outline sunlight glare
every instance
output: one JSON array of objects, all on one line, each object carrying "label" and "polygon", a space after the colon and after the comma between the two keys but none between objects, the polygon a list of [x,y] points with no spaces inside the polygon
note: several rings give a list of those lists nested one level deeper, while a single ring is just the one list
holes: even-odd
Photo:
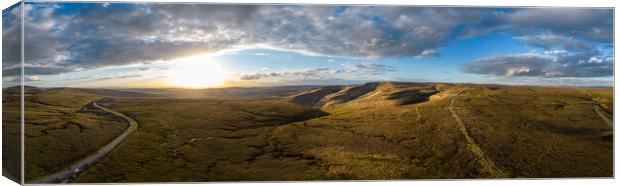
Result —
[{"label": "sunlight glare", "polygon": [[227,72],[216,62],[211,60],[208,55],[200,55],[184,58],[178,59],[173,61],[173,68],[170,73],[168,79],[171,84],[179,87],[192,88],[204,88],[215,87],[220,86],[227,80],[228,76]]}]

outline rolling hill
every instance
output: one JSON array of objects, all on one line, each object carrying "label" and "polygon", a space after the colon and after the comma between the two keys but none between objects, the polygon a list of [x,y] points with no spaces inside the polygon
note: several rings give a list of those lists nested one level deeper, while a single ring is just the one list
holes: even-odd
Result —
[{"label": "rolling hill", "polygon": [[[611,88],[595,87],[547,87],[395,82],[374,82],[357,85],[241,88],[194,90],[146,89],[119,90],[58,88],[47,89],[33,88],[27,93],[26,128],[27,180],[60,169],[65,165],[96,149],[98,145],[118,134],[124,126],[118,119],[90,108],[90,101],[104,99],[108,108],[126,114],[140,123],[138,131],[95,165],[76,176],[74,182],[204,181],[263,180],[401,179],[468,178],[549,178],[576,177],[613,177],[613,130],[609,122],[613,113],[613,93]],[[66,149],[72,149],[76,152],[66,156]]]}]

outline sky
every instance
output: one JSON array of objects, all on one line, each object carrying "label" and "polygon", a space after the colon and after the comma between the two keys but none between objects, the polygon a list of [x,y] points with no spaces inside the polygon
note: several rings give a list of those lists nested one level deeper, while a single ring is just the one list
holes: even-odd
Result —
[{"label": "sky", "polygon": [[3,41],[2,56],[3,87],[14,86],[20,82],[20,35],[21,11],[24,10],[24,80],[27,85],[46,87],[98,87],[151,88],[179,87],[192,88],[353,84],[377,81],[441,82],[522,85],[585,86],[613,86],[613,9],[594,8],[507,8],[374,6],[253,5],[187,4],[129,3],[76,3],[28,2],[23,7],[15,6],[3,10]]}]

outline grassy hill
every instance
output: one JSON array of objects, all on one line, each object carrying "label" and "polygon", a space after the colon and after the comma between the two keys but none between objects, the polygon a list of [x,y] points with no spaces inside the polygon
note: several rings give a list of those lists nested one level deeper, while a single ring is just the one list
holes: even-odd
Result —
[{"label": "grassy hill", "polygon": [[[263,180],[387,179],[446,178],[514,178],[613,177],[613,129],[607,122],[613,115],[613,93],[611,88],[543,87],[431,83],[378,82],[356,85],[283,87],[204,90],[156,90],[35,89],[27,95],[27,127],[26,146],[28,175],[44,175],[90,152],[119,133],[126,125],[118,118],[99,113],[88,105],[93,100],[100,99],[103,106],[123,113],[137,120],[140,128],[110,154],[76,177],[75,182],[208,181]],[[54,158],[46,154],[60,154]],[[75,152],[68,155],[67,148]]]},{"label": "grassy hill", "polygon": [[[95,151],[122,132],[127,127],[127,123],[120,118],[97,109],[92,106],[91,101],[101,98],[103,94],[93,94],[85,89],[61,88],[44,89],[33,87],[27,87],[24,94],[25,126],[25,180],[29,181],[56,172]],[[14,136],[19,137],[19,127],[9,127],[13,126],[19,126],[19,91],[14,87],[3,89],[3,136],[7,137]],[[3,157],[19,161],[19,157],[10,156]]]},{"label": "grassy hill", "polygon": [[[598,93],[596,98],[610,105],[611,96],[610,89],[526,87],[463,85],[435,85],[436,93],[421,85],[419,93],[405,97],[419,98],[434,93],[427,101],[408,105],[403,102],[390,106],[390,95],[402,95],[412,88],[396,83],[386,83],[378,86],[357,99],[337,105],[322,106],[332,115],[281,127],[274,132],[274,139],[280,142],[280,146],[299,154],[316,157],[322,160],[329,174],[341,179],[445,178],[500,177],[487,167],[485,162],[466,141],[449,109],[451,107],[462,121],[467,133],[484,153],[484,158],[489,161],[507,177],[586,177],[613,176],[613,147],[609,137],[604,137],[612,130],[594,111],[587,94]],[[609,116],[613,115],[609,109],[605,109]],[[325,98],[333,97],[327,94]]]},{"label": "grassy hill", "polygon": [[[158,99],[117,99],[106,107],[125,113],[139,122],[139,130],[109,155],[79,176],[76,182],[115,182],[166,181],[194,181],[235,179],[240,180],[248,179],[259,180],[284,179],[321,179],[320,171],[310,166],[310,160],[291,158],[274,154],[275,158],[265,161],[258,160],[258,158],[275,152],[270,145],[271,133],[275,128],[293,122],[324,116],[326,113],[319,110],[295,105],[290,103],[273,100],[234,100]],[[238,174],[232,171],[234,169],[254,172],[251,174]],[[269,165],[255,166],[258,162]],[[222,168],[229,171],[220,172]]]},{"label": "grassy hill", "polygon": [[3,99],[2,108],[2,148],[3,146],[2,155],[2,175],[16,182],[21,182],[21,141],[21,106],[20,99],[21,101],[20,87],[4,88],[2,95]]}]

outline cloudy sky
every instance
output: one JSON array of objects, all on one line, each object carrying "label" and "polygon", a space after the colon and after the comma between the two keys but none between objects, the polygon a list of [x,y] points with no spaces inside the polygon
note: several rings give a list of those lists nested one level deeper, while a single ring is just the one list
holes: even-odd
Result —
[{"label": "cloudy sky", "polygon": [[502,8],[347,6],[272,5],[257,6],[243,5],[124,3],[26,3],[23,8],[16,6],[3,10],[3,86],[8,87],[20,81],[20,11],[24,10],[25,68],[25,80],[28,85],[51,87],[69,86],[86,87],[188,87],[263,86],[311,84],[348,84],[373,81],[409,81],[487,83],[540,85],[613,86],[613,9],[558,8]]}]

